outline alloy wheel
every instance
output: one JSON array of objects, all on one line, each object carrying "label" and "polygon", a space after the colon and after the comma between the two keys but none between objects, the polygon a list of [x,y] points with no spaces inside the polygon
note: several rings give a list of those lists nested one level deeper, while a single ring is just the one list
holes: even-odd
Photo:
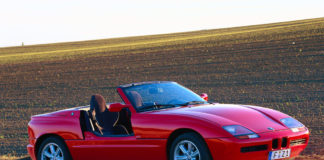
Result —
[{"label": "alloy wheel", "polygon": [[55,143],[48,143],[43,149],[41,153],[41,160],[64,160],[64,156],[61,148]]},{"label": "alloy wheel", "polygon": [[200,152],[197,146],[192,142],[188,140],[182,140],[184,141],[180,141],[175,148],[174,153],[174,160],[200,160]]}]

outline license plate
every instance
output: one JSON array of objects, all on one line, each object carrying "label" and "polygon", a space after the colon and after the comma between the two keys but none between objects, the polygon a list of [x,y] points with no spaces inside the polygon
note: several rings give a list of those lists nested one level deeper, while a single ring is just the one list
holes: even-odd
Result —
[{"label": "license plate", "polygon": [[268,160],[272,160],[286,158],[290,157],[291,149],[283,149],[285,150],[280,150],[272,151],[269,153],[269,157]]}]

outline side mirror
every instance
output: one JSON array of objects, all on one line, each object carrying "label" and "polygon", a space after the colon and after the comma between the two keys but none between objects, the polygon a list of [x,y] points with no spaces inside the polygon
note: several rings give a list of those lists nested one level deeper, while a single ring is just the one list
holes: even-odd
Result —
[{"label": "side mirror", "polygon": [[203,93],[199,95],[201,96],[200,97],[207,101],[208,101],[208,97],[207,93]]},{"label": "side mirror", "polygon": [[108,110],[111,112],[119,112],[124,108],[128,108],[129,106],[130,105],[126,105],[119,103],[112,103],[114,104],[110,104]]}]

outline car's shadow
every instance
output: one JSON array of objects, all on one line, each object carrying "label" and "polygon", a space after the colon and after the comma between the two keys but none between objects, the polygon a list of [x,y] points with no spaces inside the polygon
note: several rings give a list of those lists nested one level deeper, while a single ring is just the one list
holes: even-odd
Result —
[{"label": "car's shadow", "polygon": [[29,157],[23,157],[25,158],[16,159],[19,160],[31,160],[31,158]]}]

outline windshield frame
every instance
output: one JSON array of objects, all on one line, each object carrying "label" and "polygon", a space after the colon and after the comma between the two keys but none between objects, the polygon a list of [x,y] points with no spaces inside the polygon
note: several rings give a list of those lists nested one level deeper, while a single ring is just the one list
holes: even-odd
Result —
[{"label": "windshield frame", "polygon": [[[200,98],[201,102],[205,102],[203,103],[198,103],[201,104],[207,104],[208,102],[206,101],[197,94],[188,88],[177,83],[178,82],[170,81],[151,81],[147,82],[143,82],[128,84],[119,86],[119,88],[120,88],[127,99],[133,107],[137,113],[153,111],[170,108],[180,107],[190,105],[192,104],[189,102],[178,104],[167,104],[170,105],[175,105],[172,107],[161,107],[161,105],[159,104],[157,104],[155,109],[150,109],[142,110],[137,107],[136,107],[135,103],[130,95],[126,93],[126,90],[133,87],[138,87],[138,86],[155,84],[168,83],[174,83],[174,84],[184,88],[185,89],[195,95]],[[163,104],[162,106],[164,106]]]}]

